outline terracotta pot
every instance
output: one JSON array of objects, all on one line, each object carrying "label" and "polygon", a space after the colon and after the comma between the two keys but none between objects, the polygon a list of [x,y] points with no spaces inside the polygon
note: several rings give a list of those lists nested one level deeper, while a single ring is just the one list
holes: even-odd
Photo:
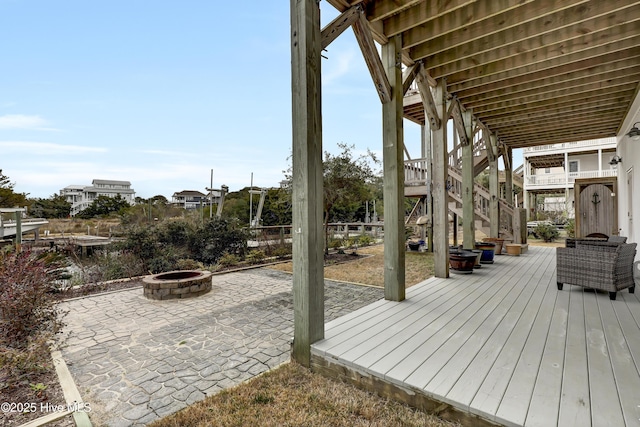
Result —
[{"label": "terracotta pot", "polygon": [[495,251],[495,255],[501,255],[502,253],[503,248],[504,244],[504,239],[500,238],[494,238],[488,237],[483,239],[483,241],[487,242],[491,242],[496,244]]},{"label": "terracotta pot", "polygon": [[521,255],[521,245],[519,244],[507,244],[506,247],[506,251],[508,255],[517,256]]},{"label": "terracotta pot", "polygon": [[449,256],[451,269],[457,272],[466,273],[471,273],[473,270],[477,256],[476,254],[465,251],[460,252],[451,252]]}]

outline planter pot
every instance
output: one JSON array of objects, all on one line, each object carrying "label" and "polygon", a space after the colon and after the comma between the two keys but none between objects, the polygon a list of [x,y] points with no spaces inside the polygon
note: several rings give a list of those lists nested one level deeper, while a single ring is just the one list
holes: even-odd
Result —
[{"label": "planter pot", "polygon": [[465,251],[460,252],[451,252],[449,256],[451,269],[456,272],[469,274],[473,272],[473,270],[477,257],[477,255],[473,253]]},{"label": "planter pot", "polygon": [[489,237],[482,240],[485,242],[490,242],[495,243],[495,252],[494,250],[495,255],[501,255],[502,253],[503,248],[504,244],[504,239],[500,238],[493,238]]},{"label": "planter pot", "polygon": [[410,250],[413,251],[418,251],[420,247],[420,243],[416,242],[408,242],[407,245],[408,245]]},{"label": "planter pot", "polygon": [[482,250],[482,254],[480,262],[483,264],[492,264],[494,261],[495,243],[489,242],[476,242],[476,249]]},{"label": "planter pot", "polygon": [[506,251],[508,255],[517,256],[521,255],[521,245],[517,244],[507,244],[506,247]]},{"label": "planter pot", "polygon": [[474,249],[470,251],[475,254],[476,254],[476,260],[474,266],[474,268],[480,268],[482,267],[481,263],[481,259],[483,252],[483,251],[478,249]]}]

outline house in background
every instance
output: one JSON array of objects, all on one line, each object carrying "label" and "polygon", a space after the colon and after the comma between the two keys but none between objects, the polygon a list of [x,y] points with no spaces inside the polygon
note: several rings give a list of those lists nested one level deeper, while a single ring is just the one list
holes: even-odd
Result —
[{"label": "house in background", "polygon": [[616,154],[617,138],[612,137],[597,139],[523,148],[524,176],[524,206],[528,213],[529,219],[536,219],[536,213],[541,211],[573,218],[575,214],[574,187],[576,180],[599,180],[604,183],[616,181],[617,171],[617,164],[611,164]]},{"label": "house in background", "polygon": [[131,205],[135,204],[135,191],[131,187],[131,182],[127,181],[111,180],[93,179],[91,186],[77,185],[70,185],[60,190],[60,196],[64,197],[67,202],[71,203],[71,210],[70,215],[75,216],[81,211],[87,208],[98,196],[115,197],[119,195]]},{"label": "house in background", "polygon": [[218,204],[221,199],[221,190],[213,190],[210,197],[209,195],[196,190],[184,190],[182,191],[173,193],[171,203],[177,207],[181,207],[188,210],[195,209],[213,204]]}]

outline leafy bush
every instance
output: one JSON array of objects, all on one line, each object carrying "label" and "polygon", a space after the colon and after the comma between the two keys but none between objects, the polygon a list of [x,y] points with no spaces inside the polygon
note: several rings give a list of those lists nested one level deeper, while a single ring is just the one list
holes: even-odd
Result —
[{"label": "leafy bush", "polygon": [[219,258],[218,263],[220,266],[225,267],[229,267],[235,265],[239,262],[239,258],[235,255],[230,253],[225,253]]},{"label": "leafy bush", "polygon": [[37,375],[45,369],[45,365],[49,362],[49,344],[63,326],[62,318],[64,314],[57,306],[50,283],[56,276],[60,265],[56,262],[49,262],[43,257],[38,257],[27,251],[22,253],[0,253],[0,380],[0,396],[6,388],[17,387],[37,380]]},{"label": "leafy bush", "polygon": [[575,219],[568,219],[565,225],[565,230],[567,234],[567,237],[575,237]]},{"label": "leafy bush", "polygon": [[335,239],[331,239],[329,243],[329,248],[332,249],[337,249],[343,246],[344,244],[344,243],[343,239],[333,238]]},{"label": "leafy bush", "polygon": [[282,246],[276,248],[272,251],[272,255],[279,259],[287,257],[291,255],[292,251],[290,247]]},{"label": "leafy bush", "polygon": [[248,254],[246,258],[249,263],[252,264],[257,264],[261,262],[265,259],[265,253],[261,250],[251,250]]},{"label": "leafy bush", "polygon": [[373,238],[370,236],[365,234],[358,236],[358,245],[361,246],[368,246],[372,244],[373,242]]},{"label": "leafy bush", "polygon": [[555,225],[549,223],[541,222],[534,229],[534,235],[542,239],[546,242],[551,242],[559,237],[559,232]]},{"label": "leafy bush", "polygon": [[204,270],[204,265],[200,262],[192,259],[184,258],[183,259],[179,259],[177,262],[177,269],[180,270]]},{"label": "leafy bush", "polygon": [[48,263],[45,259],[38,257],[28,251],[21,253],[14,253],[0,254],[0,326],[0,339],[2,343],[8,343],[15,347],[19,347],[27,343],[29,337],[42,333],[53,336],[63,326],[59,319],[61,315],[51,294],[51,282],[60,264],[53,262]]},{"label": "leafy bush", "polygon": [[232,223],[224,219],[215,219],[215,218],[204,223],[195,233],[191,240],[190,249],[192,254],[192,258],[209,265],[214,264],[226,253],[232,253],[239,256],[243,256],[246,251],[247,245],[247,233],[243,230],[234,227]]}]

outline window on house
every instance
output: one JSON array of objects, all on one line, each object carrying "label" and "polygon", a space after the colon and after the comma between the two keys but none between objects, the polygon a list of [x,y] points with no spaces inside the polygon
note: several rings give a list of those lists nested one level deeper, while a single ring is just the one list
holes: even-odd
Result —
[{"label": "window on house", "polygon": [[579,162],[575,160],[573,161],[569,161],[569,173],[575,173],[579,172]]},{"label": "window on house", "polygon": [[545,174],[549,174],[550,172],[550,168],[545,168]]}]

